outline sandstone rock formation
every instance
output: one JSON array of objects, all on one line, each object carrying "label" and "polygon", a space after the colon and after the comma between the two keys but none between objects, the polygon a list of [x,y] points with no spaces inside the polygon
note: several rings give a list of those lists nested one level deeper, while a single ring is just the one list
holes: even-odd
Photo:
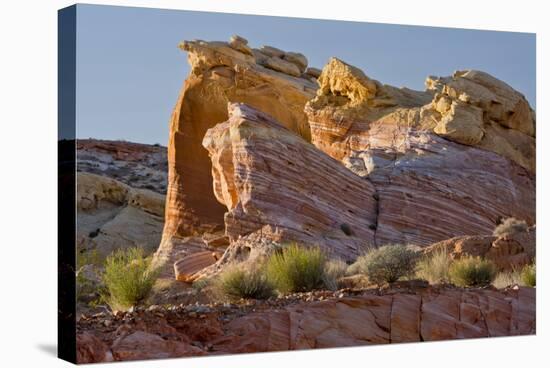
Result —
[{"label": "sandstone rock formation", "polygon": [[468,290],[430,287],[423,289],[395,289],[380,293],[366,292],[358,296],[347,295],[314,301],[293,303],[276,307],[259,304],[250,306],[220,307],[173,308],[169,310],[154,308],[113,316],[106,328],[105,317],[81,319],[78,324],[79,348],[79,361],[87,362],[104,357],[112,357],[117,360],[216,354],[241,353],[306,349],[471,338],[524,335],[535,333],[535,288],[518,288],[499,291],[488,289]]},{"label": "sandstone rock formation", "polygon": [[161,238],[163,225],[164,207],[164,195],[145,189],[136,189],[116,180],[102,176],[78,171],[77,178],[77,248],[80,254],[93,250],[97,250],[101,256],[106,256],[114,250],[136,246],[141,247],[149,254],[156,249]]},{"label": "sandstone rock formation", "polygon": [[174,268],[175,276],[176,280],[180,281],[189,282],[194,280],[196,274],[200,271],[209,266],[213,264],[220,258],[220,254],[214,252],[206,251],[201,251],[189,255],[180,259],[174,263]]},{"label": "sandstone rock formation", "polygon": [[493,236],[463,236],[451,238],[434,244],[424,250],[428,254],[434,250],[443,249],[454,259],[460,258],[466,256],[482,257],[491,261],[501,270],[519,270],[522,266],[530,264],[534,262],[536,251],[536,232],[533,226],[526,232],[508,234],[499,237]]},{"label": "sandstone rock formation", "polygon": [[[351,261],[374,245],[374,230],[376,215],[375,189],[369,182],[362,179],[297,135],[279,124],[271,117],[241,104],[230,104],[229,109],[229,120],[208,130],[202,143],[211,155],[215,197],[228,208],[225,217],[225,233],[233,243],[243,236],[258,232],[258,236],[277,242],[297,241],[307,244],[317,244],[336,257]],[[228,253],[241,254],[250,251],[254,252],[256,247],[249,250],[243,248],[233,249],[231,245]]]},{"label": "sandstone rock formation", "polygon": [[221,42],[186,41],[179,45],[181,49],[187,51],[191,72],[185,83],[172,115],[168,153],[169,165],[169,188],[167,196],[165,239],[187,236],[222,227],[225,208],[215,198],[212,191],[211,165],[206,151],[202,146],[202,140],[207,130],[219,123],[227,120],[227,102],[244,102],[275,117],[283,125],[309,139],[309,127],[303,108],[306,102],[314,96],[317,86],[309,77],[300,77],[299,67],[280,50],[276,55],[272,52],[275,48],[252,49],[252,56],[248,51],[247,41],[241,37],[234,37],[229,43]]},{"label": "sandstone rock formation", "polygon": [[167,164],[167,149],[159,144],[155,145],[142,144],[123,141],[112,141],[92,139],[78,139],[77,144],[77,171],[90,173],[105,176],[122,182],[134,188],[147,189],[166,195],[168,169]]},{"label": "sandstone rock formation", "polygon": [[[434,133],[453,141],[497,153],[517,163],[533,174],[535,167],[535,116],[524,96],[503,82],[483,72],[477,71],[458,71],[451,77],[428,77],[426,81],[427,91],[423,92],[395,88],[371,79],[360,70],[333,57],[325,67],[319,79],[320,86],[314,99],[307,104],[306,109],[311,127],[313,143],[321,149],[340,159],[355,152],[371,148],[382,148],[392,144],[391,137],[368,131],[374,123],[384,123],[399,127]],[[398,136],[395,144],[401,143]]]},{"label": "sandstone rock formation", "polygon": [[271,47],[250,48],[245,38],[234,36],[229,43],[196,41],[182,43],[192,68],[172,116],[169,150],[169,184],[163,240],[156,255],[157,263],[170,271],[174,263],[196,252],[212,251],[211,247],[197,239],[204,234],[225,232],[222,249],[229,245],[216,265],[194,274],[193,279],[231,261],[253,260],[284,242],[297,241],[319,245],[341,259],[351,260],[369,247],[392,243],[403,243],[424,246],[458,236],[488,236],[501,218],[514,217],[535,225],[535,116],[522,94],[488,74],[477,71],[461,71],[444,78],[428,77],[426,92],[385,85],[367,76],[360,70],[333,57],[321,71],[308,67],[305,56]]},{"label": "sandstone rock formation", "polygon": [[[534,138],[526,134],[535,132],[524,127],[505,136],[499,135],[485,125],[495,123],[481,121],[478,125],[484,139],[469,139],[467,134],[473,134],[471,116],[472,111],[478,109],[482,118],[491,117],[508,126],[510,131],[519,125],[508,121],[522,115],[526,110],[524,98],[501,82],[481,72],[456,72],[455,77],[439,79],[438,86],[431,80],[428,92],[420,92],[383,85],[369,78],[361,71],[337,59],[331,59],[319,77],[320,87],[315,98],[307,104],[305,109],[311,126],[312,142],[320,149],[342,162],[354,172],[372,182],[376,188],[379,200],[376,239],[377,244],[397,242],[424,245],[459,235],[490,234],[499,218],[513,216],[524,219],[530,224],[535,223],[535,179],[532,171],[535,167],[526,163],[529,157],[534,158]],[[458,86],[469,85],[459,96],[469,101],[466,94],[474,95],[484,88],[500,92],[473,106],[463,106],[448,115],[441,115],[443,100],[457,95],[459,88]],[[527,148],[519,150],[526,155],[509,155],[490,145],[489,141],[500,141],[500,147],[528,142]],[[493,100],[507,107],[499,118],[490,106]],[[530,126],[532,117],[528,108],[526,127]],[[450,87],[440,86],[446,83],[455,86],[452,93]],[[441,91],[432,96],[431,90]]]}]

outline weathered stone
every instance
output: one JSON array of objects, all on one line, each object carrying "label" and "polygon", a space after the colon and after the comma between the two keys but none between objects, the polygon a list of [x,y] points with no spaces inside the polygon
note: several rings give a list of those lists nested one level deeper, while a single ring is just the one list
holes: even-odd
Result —
[{"label": "weathered stone", "polygon": [[306,70],[308,64],[308,60],[307,59],[303,54],[294,52],[286,52],[283,57],[283,59],[287,61],[296,65],[299,69],[300,73],[304,73]]},{"label": "weathered stone", "polygon": [[[376,218],[376,204],[373,186],[348,170],[338,162],[319,151],[296,134],[285,128],[268,115],[241,104],[230,104],[229,109],[229,120],[208,130],[203,142],[211,157],[216,198],[228,208],[225,217],[226,234],[233,241],[257,231],[264,237],[278,242],[295,241],[318,245],[334,255],[346,260],[352,260],[373,245],[373,225]],[[232,252],[233,244],[227,252]],[[249,251],[254,252],[255,246]]]},{"label": "weathered stone", "polygon": [[320,69],[312,67],[308,67],[305,71],[305,74],[307,74],[315,78],[318,78],[321,74],[322,71]]},{"label": "weathered stone", "polygon": [[[426,246],[434,242],[460,235],[485,235],[491,233],[499,218],[513,216],[524,219],[531,225],[535,220],[535,178],[530,172],[505,157],[480,147],[476,148],[454,143],[433,134],[442,113],[452,114],[449,135],[462,131],[463,143],[478,141],[483,135],[479,129],[487,129],[480,120],[481,110],[475,106],[465,106],[463,101],[455,101],[449,96],[437,96],[432,103],[430,93],[394,89],[369,79],[359,70],[333,58],[323,71],[317,96],[306,105],[312,134],[312,141],[317,147],[345,164],[350,170],[372,182],[376,188],[379,200],[375,244],[402,243]],[[470,111],[477,108],[477,123],[469,123],[460,111],[463,107]]]},{"label": "weathered stone", "polygon": [[[115,332],[105,333],[103,341],[115,341],[108,346],[97,339],[79,339],[79,352],[95,351],[89,355],[99,357],[87,361],[100,361],[104,351],[111,349],[116,360],[121,360],[236,353],[293,350],[410,342],[500,336],[528,335],[536,333],[535,289],[520,287],[514,290],[464,289],[427,287],[423,288],[381,290],[356,296],[339,295],[322,301],[310,301],[292,302],[276,307],[264,307],[254,312],[241,305],[232,311],[239,311],[237,316],[227,319],[228,308],[214,307],[202,319],[197,312],[187,314],[187,318],[181,318],[181,311],[166,311],[166,316],[159,317],[157,311],[142,311],[139,323],[121,325]],[[88,324],[79,322],[79,329],[95,329]],[[205,348],[191,347],[190,342]]]},{"label": "weathered stone", "polygon": [[309,127],[303,108],[307,100],[313,97],[316,87],[314,83],[302,78],[297,78],[265,68],[257,64],[255,58],[232,49],[227,44],[218,42],[186,41],[181,44],[182,49],[187,51],[191,70],[172,115],[168,153],[169,169],[169,185],[166,208],[166,223],[164,231],[164,239],[168,240],[174,237],[182,237],[214,230],[223,226],[224,207],[214,197],[212,190],[211,164],[207,152],[202,146],[202,139],[209,128],[227,119],[227,102],[244,102],[270,114],[291,130],[302,133],[309,140]]},{"label": "weathered stone", "polygon": [[88,332],[84,332],[82,333],[77,333],[76,338],[76,360],[78,364],[84,364],[104,362],[110,362],[114,360],[108,346],[95,336]]},{"label": "weathered stone", "polygon": [[179,341],[167,340],[155,334],[148,333],[141,331],[136,331],[115,341],[112,347],[113,357],[118,361],[150,359],[162,359],[179,357],[205,355],[204,351],[185,342]]},{"label": "weathered stone", "polygon": [[[440,78],[430,77],[425,81],[428,89],[438,92],[432,104],[434,109],[441,113],[435,132],[460,143],[477,146],[504,156],[514,161],[531,171],[535,171],[535,116],[524,96],[505,83],[484,72],[473,70],[455,72],[453,76]],[[453,107],[450,112],[439,111],[441,98],[452,103]]]},{"label": "weathered stone", "polygon": [[271,57],[264,61],[264,65],[266,67],[292,76],[299,77],[301,73],[299,67],[292,63],[283,59],[276,57]]},{"label": "weathered stone", "polygon": [[230,39],[229,46],[234,49],[248,55],[253,55],[252,49],[247,45],[249,42],[245,39],[237,35],[233,35]]},{"label": "weathered stone", "polygon": [[159,144],[150,145],[123,141],[114,141],[91,139],[77,139],[77,171],[95,174],[110,177],[134,188],[148,189],[161,194],[166,194],[168,168],[167,163],[167,149]]},{"label": "weathered stone", "polygon": [[391,310],[391,320],[390,337],[392,343],[409,342],[415,342],[420,341],[420,315],[422,298],[418,295],[400,294],[396,294],[393,298]]},{"label": "weathered stone", "polygon": [[80,254],[95,250],[102,256],[106,256],[116,249],[133,247],[137,246],[143,248],[147,253],[151,253],[157,248],[161,238],[164,212],[164,196],[151,190],[133,188],[117,180],[94,174],[77,172],[77,242]]},{"label": "weathered stone", "polygon": [[274,47],[270,46],[262,45],[259,50],[264,54],[269,55],[267,56],[282,58],[285,54],[285,52],[284,51]]},{"label": "weathered stone", "polygon": [[457,259],[466,256],[482,257],[491,261],[501,270],[510,270],[519,269],[524,266],[533,262],[535,257],[536,243],[536,232],[533,226],[528,232],[509,234],[500,237],[490,236],[460,236],[445,240],[434,244],[425,249],[425,253],[429,254],[434,251],[442,249],[446,251],[453,259]]},{"label": "weathered stone", "polygon": [[180,281],[189,282],[193,281],[196,273],[209,266],[215,263],[219,258],[220,254],[214,252],[206,251],[201,252],[197,252],[189,255],[179,260],[174,263],[174,268],[176,280]]}]

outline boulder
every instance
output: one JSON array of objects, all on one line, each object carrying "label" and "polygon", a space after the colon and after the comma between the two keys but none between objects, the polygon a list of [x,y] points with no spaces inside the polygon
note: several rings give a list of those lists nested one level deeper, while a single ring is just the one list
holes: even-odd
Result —
[{"label": "boulder", "polygon": [[283,59],[295,65],[299,68],[300,73],[304,73],[306,70],[308,63],[308,61],[304,54],[293,52],[286,52],[283,57]]},{"label": "boulder", "polygon": [[320,76],[322,71],[320,69],[312,67],[308,67],[305,71],[305,74],[307,74],[312,77],[317,78]]},{"label": "boulder", "polygon": [[195,278],[196,273],[209,266],[213,264],[220,258],[220,254],[214,252],[206,251],[199,252],[193,253],[179,260],[174,263],[175,278],[179,281],[192,282]]},{"label": "boulder", "polygon": [[299,68],[296,64],[277,57],[270,57],[266,59],[263,65],[268,68],[293,76],[298,77],[302,74]]},{"label": "boulder", "polygon": [[274,57],[282,58],[285,54],[285,52],[284,51],[277,48],[270,46],[264,45],[260,47],[259,51],[260,51],[264,54],[269,56]]},{"label": "boulder", "polygon": [[248,46],[248,41],[244,38],[237,35],[233,35],[230,39],[229,46],[236,50],[248,55],[253,55],[252,49]]}]

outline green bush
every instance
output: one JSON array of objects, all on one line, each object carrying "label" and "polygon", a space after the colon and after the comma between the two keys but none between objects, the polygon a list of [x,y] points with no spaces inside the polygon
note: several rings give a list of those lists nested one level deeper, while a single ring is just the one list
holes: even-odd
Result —
[{"label": "green bush", "polygon": [[396,281],[400,278],[414,274],[416,264],[418,257],[417,252],[403,245],[386,245],[370,251],[360,261],[360,268],[366,275],[370,282],[380,285],[384,283],[392,283]]},{"label": "green bush", "polygon": [[267,271],[268,277],[275,285],[278,290],[284,292],[304,292],[325,287],[326,278],[325,269],[326,258],[323,252],[317,247],[302,247],[295,243],[287,246],[271,255],[267,261]]},{"label": "green bush", "polygon": [[339,289],[342,286],[339,280],[346,275],[346,271],[348,266],[345,262],[340,259],[333,259],[326,262],[324,267],[325,277],[324,283],[327,288],[333,290]]},{"label": "green bush", "polygon": [[534,263],[532,265],[528,265],[523,268],[521,272],[521,279],[523,283],[525,286],[534,287],[536,286],[536,267]]},{"label": "green bush", "polygon": [[485,286],[489,285],[496,278],[496,268],[492,262],[476,257],[469,256],[453,261],[450,267],[450,278],[452,283],[458,286],[464,287]]},{"label": "green bush", "polygon": [[450,256],[443,247],[435,250],[430,254],[418,261],[416,273],[417,278],[425,280],[431,284],[442,283],[446,283],[450,281],[449,275],[449,271],[452,260]]},{"label": "green bush", "polygon": [[499,236],[509,235],[517,233],[526,232],[528,229],[527,223],[525,221],[516,219],[516,218],[511,217],[505,219],[495,228],[493,232],[493,236],[501,237]]},{"label": "green bush", "polygon": [[150,259],[145,257],[143,249],[139,248],[131,248],[126,250],[117,250],[107,257],[105,264],[105,270],[102,278],[106,289],[106,293],[103,297],[113,310],[125,309],[137,304],[147,296],[155,281],[156,275],[155,271],[150,270]]},{"label": "green bush", "polygon": [[230,299],[266,299],[274,295],[274,289],[273,285],[267,278],[264,271],[254,268],[246,268],[242,266],[234,266],[223,271],[218,277],[214,286],[216,291],[222,295]]}]

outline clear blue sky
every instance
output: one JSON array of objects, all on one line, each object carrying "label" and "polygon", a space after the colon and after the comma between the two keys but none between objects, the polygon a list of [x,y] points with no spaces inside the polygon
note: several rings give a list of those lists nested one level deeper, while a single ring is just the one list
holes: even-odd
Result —
[{"label": "clear blue sky", "polygon": [[288,51],[300,51],[308,57],[310,66],[322,67],[332,55],[362,69],[368,76],[388,84],[423,90],[425,77],[429,75],[446,76],[459,69],[479,69],[490,73],[525,94],[534,108],[535,102],[535,34],[454,29],[273,17],[88,5],[79,5],[77,9],[77,138],[122,139],[135,142],[167,144],[169,119],[180,89],[189,70],[185,53],[177,48],[179,41],[195,39],[227,41],[232,34],[238,34],[248,39],[251,46],[272,45]]}]

